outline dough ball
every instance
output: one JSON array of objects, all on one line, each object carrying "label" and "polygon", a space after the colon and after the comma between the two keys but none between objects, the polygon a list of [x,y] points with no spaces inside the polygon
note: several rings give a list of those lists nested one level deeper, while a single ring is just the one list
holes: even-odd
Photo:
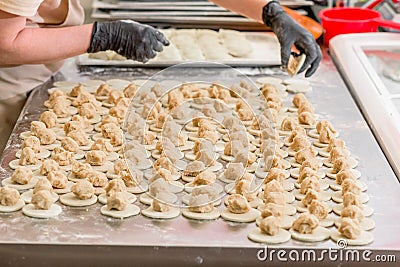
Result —
[{"label": "dough ball", "polygon": [[196,176],[193,182],[194,186],[207,185],[209,185],[215,182],[216,180],[216,175],[212,172],[207,170],[202,172]]},{"label": "dough ball", "polygon": [[82,128],[82,126],[81,122],[77,121],[69,121],[65,123],[63,127],[65,133],[67,136],[70,132],[74,131],[83,129]]},{"label": "dough ball", "polygon": [[204,139],[198,139],[194,142],[193,151],[195,154],[199,152],[201,150],[213,150],[213,144],[210,140]]},{"label": "dough ball", "polygon": [[113,116],[109,115],[108,115],[104,117],[103,118],[101,122],[101,126],[106,125],[104,124],[112,123],[116,125],[119,125],[119,122],[117,118]]},{"label": "dough ball", "polygon": [[286,131],[291,131],[298,125],[294,118],[292,117],[286,116],[282,121],[281,126],[281,130]]},{"label": "dough ball", "polygon": [[122,192],[116,192],[116,193],[111,195],[107,197],[107,207],[109,210],[113,209],[121,211],[121,210],[125,210],[126,207],[128,203],[128,200],[126,194]]},{"label": "dough ball", "polygon": [[245,170],[244,165],[240,162],[238,163],[231,163],[227,164],[227,168],[224,172],[224,176],[228,179],[235,180],[239,179],[245,174]]},{"label": "dough ball", "polygon": [[302,182],[300,186],[300,193],[303,194],[308,194],[306,193],[310,190],[313,190],[317,192],[320,192],[320,186],[319,182],[318,177],[314,176],[310,176],[310,177],[305,178]]},{"label": "dough ball", "polygon": [[265,184],[264,192],[265,194],[275,192],[279,193],[283,193],[284,191],[283,185],[277,180],[274,179]]},{"label": "dough ball", "polygon": [[298,176],[297,182],[301,184],[306,178],[313,176],[318,178],[317,173],[316,171],[309,167],[304,167],[300,173],[299,171],[299,178]]},{"label": "dough ball", "polygon": [[318,218],[313,215],[309,213],[301,213],[293,223],[292,228],[296,231],[302,234],[311,234],[315,228],[317,228],[319,224]]},{"label": "dough ball", "polygon": [[341,185],[342,187],[342,195],[347,193],[350,192],[357,195],[360,195],[361,191],[361,189],[357,184],[356,180],[348,178],[344,180]]},{"label": "dough ball", "polygon": [[1,187],[0,190],[0,205],[5,206],[12,206],[16,205],[19,199],[20,195],[17,189],[6,187]]},{"label": "dough ball", "polygon": [[184,172],[184,175],[191,176],[197,176],[200,172],[204,171],[205,167],[205,165],[203,162],[199,161],[193,161],[189,163],[188,163],[186,168]]},{"label": "dough ball", "polygon": [[316,158],[311,158],[302,162],[302,163],[299,169],[299,174],[303,172],[305,168],[309,168],[315,171],[318,171],[320,167],[319,162]]},{"label": "dough ball", "polygon": [[51,193],[53,192],[53,188],[50,182],[47,178],[39,178],[36,183],[33,190],[33,194],[34,194],[39,191],[44,190],[49,191]]},{"label": "dough ball", "polygon": [[360,208],[361,209],[363,209],[362,202],[360,196],[350,192],[349,192],[342,195],[343,199],[343,205],[345,208],[349,206],[354,205]]},{"label": "dough ball", "polygon": [[61,139],[61,147],[67,151],[75,153],[79,151],[79,145],[76,141],[69,137],[68,137]]},{"label": "dough ball", "polygon": [[28,165],[34,165],[38,163],[38,157],[34,150],[29,147],[26,147],[22,149],[21,155],[19,160],[19,164],[23,166]]},{"label": "dough ball", "polygon": [[88,119],[88,118],[78,115],[74,115],[74,117],[73,115],[71,121],[76,122],[78,122],[81,126],[81,128],[85,129],[89,127],[91,124],[89,120]]},{"label": "dough ball", "polygon": [[322,128],[319,134],[319,142],[325,144],[329,144],[330,140],[330,139],[334,138],[334,133],[328,128]]},{"label": "dough ball", "polygon": [[288,139],[289,142],[293,142],[294,138],[297,136],[302,136],[306,138],[307,138],[307,134],[305,129],[304,128],[300,126],[296,126],[292,131],[292,132]]},{"label": "dough ball", "polygon": [[296,108],[298,108],[304,104],[304,103],[308,103],[308,101],[306,97],[303,93],[299,93],[295,94],[293,98],[292,103]]},{"label": "dough ball", "polygon": [[79,179],[85,179],[90,171],[92,171],[92,168],[90,164],[76,161],[72,163],[72,170],[71,170],[75,177]]},{"label": "dough ball", "polygon": [[170,210],[170,206],[161,202],[160,202],[157,198],[153,199],[152,203],[152,207],[154,211],[161,212],[166,212]]},{"label": "dough ball", "polygon": [[281,219],[277,217],[273,216],[268,216],[270,217],[263,218],[260,223],[259,227],[261,231],[262,232],[268,235],[273,236],[277,234],[280,231],[281,227]]},{"label": "dough ball", "polygon": [[79,94],[72,103],[73,106],[78,107],[84,104],[85,103],[96,103],[96,99],[95,99],[94,95],[91,94],[85,91]]},{"label": "dough ball", "polygon": [[97,113],[97,106],[92,103],[85,103],[78,107],[78,114],[81,116],[85,117],[89,119],[93,118]]},{"label": "dough ball", "polygon": [[[298,109],[297,112],[299,116],[302,113],[306,112],[312,114],[314,114],[315,109],[314,108],[308,101],[307,103],[303,103]],[[309,116],[309,114],[306,115]]]},{"label": "dough ball", "polygon": [[11,181],[14,183],[23,185],[29,183],[29,182],[33,176],[32,170],[28,168],[21,166],[14,170],[13,174],[11,176]]},{"label": "dough ball", "polygon": [[161,168],[169,170],[172,173],[174,173],[174,168],[175,168],[172,164],[170,160],[166,157],[164,156],[162,156],[154,162],[153,166],[156,171],[157,171]]},{"label": "dough ball", "polygon": [[304,161],[314,159],[316,154],[314,150],[311,146],[304,148],[300,150],[295,153],[295,157],[294,157],[296,162],[302,164]]},{"label": "dough ball", "polygon": [[156,180],[149,185],[149,194],[154,197],[158,196],[159,195],[164,192],[169,192],[169,185],[164,179],[160,178]]},{"label": "dough ball", "polygon": [[32,121],[30,126],[30,130],[33,136],[38,136],[39,130],[43,130],[47,128],[45,124],[46,123],[44,123],[40,121]]},{"label": "dough ball", "polygon": [[50,172],[47,176],[47,178],[51,184],[53,188],[62,189],[66,188],[68,181],[67,177],[65,176],[63,172],[59,171],[52,171],[54,172]]},{"label": "dough ball", "polygon": [[106,161],[107,156],[106,153],[100,150],[95,150],[91,151],[88,151],[85,156],[86,159],[85,162],[90,164],[92,166],[103,166]]},{"label": "dough ball", "polygon": [[89,144],[90,142],[88,137],[84,131],[82,130],[73,130],[67,134],[67,137],[71,137],[73,140],[77,142],[79,146],[85,146]]},{"label": "dough ball", "polygon": [[271,216],[278,217],[280,217],[284,215],[283,210],[284,212],[284,206],[282,205],[277,204],[273,203],[269,203],[265,204],[264,208],[261,212],[261,217],[264,218]]},{"label": "dough ball", "polygon": [[290,148],[295,151],[299,151],[305,148],[310,147],[311,144],[310,143],[305,136],[295,136],[293,139],[292,143],[290,144]]},{"label": "dough ball", "polygon": [[134,187],[139,185],[143,180],[143,174],[141,171],[137,170],[131,170],[131,172],[127,171],[122,171],[121,173],[121,177],[127,187]]},{"label": "dough ball", "polygon": [[100,85],[97,89],[95,95],[98,96],[108,96],[112,89],[111,88],[108,84],[104,83]]},{"label": "dough ball", "polygon": [[283,170],[278,168],[271,168],[266,177],[264,181],[264,183],[268,183],[273,180],[277,180],[281,185],[286,178],[286,176]]},{"label": "dough ball", "polygon": [[350,169],[346,168],[347,169],[340,170],[336,175],[336,183],[340,185],[342,184],[342,183],[345,179],[349,179],[356,180],[356,179],[353,173]]},{"label": "dough ball", "polygon": [[181,128],[178,124],[173,121],[169,121],[165,122],[162,134],[163,134],[163,137],[166,137],[170,139],[172,143],[176,146],[181,146],[185,144],[185,136],[180,132]]},{"label": "dough ball", "polygon": [[110,181],[105,188],[106,194],[107,196],[111,196],[111,195],[116,193],[117,192],[126,192],[126,187],[124,181],[121,179],[114,179]]},{"label": "dough ball", "polygon": [[37,209],[47,210],[50,208],[53,203],[52,195],[50,191],[44,190],[40,190],[38,191],[33,193],[32,199],[31,202],[35,207]]},{"label": "dough ball", "polygon": [[40,141],[38,137],[34,136],[29,136],[24,140],[22,144],[21,149],[23,149],[27,147],[31,148],[35,153],[39,153],[40,151]]},{"label": "dough ball", "polygon": [[212,200],[210,199],[208,194],[204,194],[194,195],[192,194],[189,200],[189,211],[200,213],[207,213],[211,212],[214,208],[213,203],[212,205]]},{"label": "dough ball", "polygon": [[347,156],[341,156],[334,160],[332,168],[332,172],[334,173],[338,173],[342,171],[342,170],[346,170],[350,169],[350,167],[348,163]]},{"label": "dough ball", "polygon": [[61,147],[57,147],[53,150],[52,154],[51,159],[55,160],[60,166],[66,166],[70,164],[72,162],[74,154],[73,152],[67,151],[63,148]]},{"label": "dough ball", "polygon": [[314,198],[308,206],[308,210],[310,213],[311,214],[317,217],[320,221],[326,218],[328,218],[327,217],[329,213],[329,205],[324,202],[322,202]]},{"label": "dough ball", "polygon": [[322,121],[317,122],[316,126],[316,130],[319,134],[321,133],[323,129],[328,130],[333,134],[336,134],[337,132],[333,127],[331,123],[330,122],[326,120],[322,120]]},{"label": "dough ball", "polygon": [[362,230],[358,221],[357,220],[353,220],[350,218],[342,218],[341,223],[338,229],[339,232],[346,238],[353,239],[357,239],[361,234]]},{"label": "dough ball", "polygon": [[108,142],[104,139],[100,139],[102,138],[98,139],[92,144],[91,150],[97,150],[102,151],[108,155],[113,150],[113,146]]},{"label": "dough ball", "polygon": [[245,197],[239,194],[231,194],[227,199],[227,206],[228,210],[232,213],[238,214],[242,214],[248,212],[250,209],[251,208]]},{"label": "dough ball", "polygon": [[123,105],[119,105],[112,107],[109,111],[109,113],[110,115],[115,117],[120,120],[123,120],[127,112],[127,107]]},{"label": "dough ball", "polygon": [[343,148],[337,147],[335,147],[330,151],[329,162],[335,162],[337,159],[342,157],[347,158],[347,151]]},{"label": "dough ball", "polygon": [[117,161],[114,163],[113,170],[114,168],[114,173],[118,175],[119,174],[123,171],[128,171],[128,169],[125,159],[122,159]]},{"label": "dough ball", "polygon": [[89,171],[87,175],[87,180],[95,187],[104,187],[107,185],[108,181],[106,174],[98,171]]},{"label": "dough ball", "polygon": [[345,142],[343,140],[334,138],[331,138],[328,145],[327,150],[328,151],[330,152],[334,147],[338,147],[345,148]]},{"label": "dough ball", "polygon": [[45,176],[47,176],[49,173],[58,171],[60,170],[60,166],[59,165],[55,160],[51,159],[46,159],[43,163],[40,168],[40,173]]},{"label": "dough ball", "polygon": [[285,198],[283,193],[279,192],[271,192],[265,193],[264,191],[264,199],[265,203],[272,203],[280,205],[285,205]]},{"label": "dough ball", "polygon": [[84,87],[83,85],[78,85],[71,89],[71,90],[68,94],[69,96],[74,97],[78,97],[81,93],[86,92],[87,92]]},{"label": "dough ball", "polygon": [[87,180],[81,180],[83,181],[79,181],[71,187],[71,192],[78,198],[82,200],[84,200],[92,198],[94,194],[94,188],[92,184],[92,183]]},{"label": "dough ball", "polygon": [[[130,84],[123,89],[124,96],[127,98],[133,98],[138,90],[140,88],[136,85],[131,83],[132,84]],[[154,87],[150,90],[155,93],[153,89]],[[162,95],[157,95],[156,93],[156,96],[160,96]],[[158,92],[157,89],[156,92]]]},{"label": "dough ball", "polygon": [[343,218],[348,218],[359,221],[360,223],[364,218],[364,214],[362,210],[358,206],[354,205],[350,205],[350,206],[345,207],[341,212],[340,216]]},{"label": "dough ball", "polygon": [[316,122],[313,114],[309,112],[306,111],[301,113],[298,116],[298,120],[300,124],[309,125],[314,125],[315,123]]}]

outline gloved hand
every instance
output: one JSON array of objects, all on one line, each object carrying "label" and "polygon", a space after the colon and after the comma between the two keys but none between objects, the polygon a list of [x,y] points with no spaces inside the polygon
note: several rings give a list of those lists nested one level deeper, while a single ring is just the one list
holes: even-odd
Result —
[{"label": "gloved hand", "polygon": [[112,50],[127,58],[142,62],[146,62],[150,59],[156,57],[156,52],[161,52],[163,49],[163,45],[167,46],[169,43],[162,33],[151,26],[142,24],[129,20],[122,20],[124,21],[94,22],[90,46],[87,52],[91,53],[108,50]]},{"label": "gloved hand", "polygon": [[310,77],[317,69],[322,58],[322,53],[312,34],[297,23],[285,12],[277,1],[270,1],[263,9],[262,17],[265,24],[270,27],[277,37],[281,46],[281,64],[283,69],[286,69],[291,51],[292,45],[294,44],[298,50],[306,55],[306,59],[302,67],[299,71],[300,73],[307,69],[305,76]]}]

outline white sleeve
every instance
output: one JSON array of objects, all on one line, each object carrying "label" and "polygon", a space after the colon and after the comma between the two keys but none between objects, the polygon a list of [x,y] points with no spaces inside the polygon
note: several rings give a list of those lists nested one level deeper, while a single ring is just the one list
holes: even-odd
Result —
[{"label": "white sleeve", "polygon": [[44,0],[0,0],[0,10],[13,14],[21,16],[27,16],[25,17],[33,16],[36,14],[38,9],[40,5]]}]

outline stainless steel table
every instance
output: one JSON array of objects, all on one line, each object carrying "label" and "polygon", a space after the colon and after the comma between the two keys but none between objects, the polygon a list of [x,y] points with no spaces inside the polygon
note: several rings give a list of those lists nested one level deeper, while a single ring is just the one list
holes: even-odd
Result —
[{"label": "stainless steel table", "polygon": [[[116,266],[116,260],[123,266],[159,265],[163,263],[169,265],[237,265],[250,266],[258,264],[278,264],[276,259],[272,262],[260,262],[257,258],[257,252],[265,246],[247,240],[247,232],[255,226],[251,224],[228,223],[220,219],[212,222],[195,222],[181,217],[168,221],[157,221],[138,216],[124,220],[110,219],[100,215],[100,204],[87,208],[71,208],[63,207],[63,213],[56,219],[42,220],[25,217],[19,212],[8,215],[0,214],[0,266],[38,266],[50,264],[61,266],[69,266],[74,263],[80,266]],[[392,251],[384,253],[398,254],[400,246],[400,213],[397,209],[400,205],[400,185],[371,132],[328,55],[324,53],[324,59],[317,73],[310,80],[314,90],[307,95],[322,118],[329,119],[340,133],[352,153],[360,162],[358,169],[362,172],[362,180],[368,185],[369,205],[376,210],[372,218],[376,221],[376,229],[372,230],[375,238],[374,243],[359,249],[370,249],[376,252],[383,250]],[[1,167],[0,179],[10,175],[8,164],[19,145],[18,134],[29,128],[29,122],[39,116],[43,99],[48,97],[46,91],[51,82],[33,91],[14,131],[8,147],[1,160]],[[62,71],[65,78],[73,81],[97,78],[105,79],[111,77],[147,78],[155,70],[137,69],[86,69],[80,72],[76,71],[73,61],[68,61]],[[292,249],[317,249],[337,248],[335,242],[327,241],[306,245],[300,242],[293,241],[274,247],[288,251]],[[266,73],[279,77],[284,77],[277,67],[269,69],[240,69],[245,73],[255,74]],[[339,264],[325,259],[325,264]],[[211,75],[216,72],[210,71],[205,75]],[[309,264],[303,262],[297,264]]]}]

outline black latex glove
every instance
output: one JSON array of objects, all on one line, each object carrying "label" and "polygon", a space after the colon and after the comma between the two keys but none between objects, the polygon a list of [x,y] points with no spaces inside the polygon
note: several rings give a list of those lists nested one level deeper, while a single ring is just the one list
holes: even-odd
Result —
[{"label": "black latex glove", "polygon": [[127,58],[142,62],[146,62],[150,59],[156,57],[156,52],[161,52],[164,45],[169,45],[168,41],[161,32],[150,26],[142,24],[129,20],[122,21],[98,22],[94,23],[91,43],[88,52],[91,53],[108,50],[112,50]]},{"label": "black latex glove", "polygon": [[305,76],[308,77],[312,75],[317,69],[322,58],[322,53],[312,34],[301,26],[288,15],[282,8],[279,3],[275,1],[270,1],[263,9],[262,17],[265,24],[270,27],[277,37],[281,46],[281,60],[282,68],[285,69],[287,65],[291,51],[292,45],[294,44],[298,50],[306,55],[306,59],[302,67],[298,72],[301,73],[307,69]]}]

